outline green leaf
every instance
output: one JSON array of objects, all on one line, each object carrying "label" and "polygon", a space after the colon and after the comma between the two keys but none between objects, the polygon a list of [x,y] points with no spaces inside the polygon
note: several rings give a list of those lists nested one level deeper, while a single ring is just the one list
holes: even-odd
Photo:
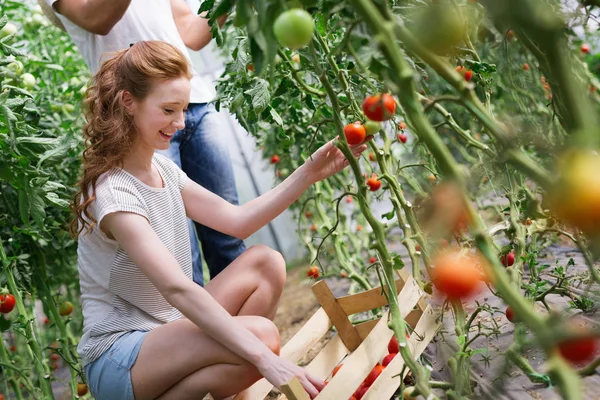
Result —
[{"label": "green leaf", "polygon": [[392,220],[394,218],[395,214],[395,210],[392,209],[390,212],[383,214],[382,213],[382,218],[384,218],[388,220]]},{"label": "green leaf", "polygon": [[266,80],[257,77],[255,87],[245,91],[244,93],[252,97],[252,106],[255,112],[259,113],[263,111],[268,105],[270,101],[269,84]]},{"label": "green leaf", "polygon": [[395,254],[392,259],[393,263],[393,268],[397,270],[403,269],[405,265],[400,256],[401,255]]},{"label": "green leaf", "polygon": [[17,142],[24,144],[30,144],[51,145],[56,145],[58,144],[60,139],[58,138],[54,138],[34,137],[19,137],[18,139],[17,137]]},{"label": "green leaf", "polygon": [[44,221],[46,216],[45,209],[46,204],[42,196],[45,193],[40,189],[30,190],[30,203],[31,207],[29,212],[40,229],[44,229]]},{"label": "green leaf", "polygon": [[49,192],[59,189],[66,189],[66,187],[62,184],[58,182],[52,181],[48,181],[43,185],[42,190]]},{"label": "green leaf", "polygon": [[8,22],[8,17],[5,15],[3,15],[0,19],[0,29],[2,29]]},{"label": "green leaf", "polygon": [[276,110],[271,107],[269,109],[270,114],[273,119],[278,125],[283,126],[283,121],[281,117],[277,112]]},{"label": "green leaf", "polygon": [[30,208],[29,197],[27,191],[28,186],[27,182],[25,187],[18,190],[19,204],[19,209],[21,220],[25,225],[29,225]]},{"label": "green leaf", "polygon": [[57,194],[53,192],[48,192],[45,196],[47,200],[56,205],[62,208],[68,209],[69,205],[69,201],[59,198]]}]

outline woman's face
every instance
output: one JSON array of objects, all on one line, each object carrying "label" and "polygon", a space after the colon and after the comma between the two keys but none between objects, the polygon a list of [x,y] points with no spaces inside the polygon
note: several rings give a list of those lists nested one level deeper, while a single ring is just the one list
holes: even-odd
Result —
[{"label": "woman's face", "polygon": [[190,81],[185,77],[181,77],[155,83],[142,101],[133,100],[132,112],[134,119],[134,123],[138,130],[138,145],[153,150],[163,150],[168,149],[171,138],[176,131],[185,128],[185,114],[190,98]]}]

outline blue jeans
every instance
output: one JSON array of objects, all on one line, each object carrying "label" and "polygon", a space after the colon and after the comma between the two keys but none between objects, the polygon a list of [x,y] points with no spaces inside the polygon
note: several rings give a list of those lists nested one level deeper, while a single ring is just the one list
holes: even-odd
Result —
[{"label": "blue jeans", "polygon": [[[185,128],[175,133],[171,140],[169,149],[158,151],[172,160],[186,173],[188,177],[206,189],[214,193],[232,204],[238,204],[238,199],[234,174],[227,144],[222,134],[223,128],[219,120],[219,115],[212,104],[189,104],[185,119]],[[200,241],[205,259],[212,279],[225,268],[246,249],[242,240],[219,232],[188,219],[192,253],[194,282],[202,286],[204,282],[202,270],[201,252],[198,243]]]}]

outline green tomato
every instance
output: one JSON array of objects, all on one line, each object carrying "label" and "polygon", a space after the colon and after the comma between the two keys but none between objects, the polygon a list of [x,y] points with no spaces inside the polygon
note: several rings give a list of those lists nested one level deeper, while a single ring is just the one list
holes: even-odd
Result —
[{"label": "green tomato", "polygon": [[382,126],[383,125],[379,122],[368,120],[367,122],[363,124],[364,127],[368,136],[373,135],[377,133],[381,130]]},{"label": "green tomato", "polygon": [[34,88],[36,83],[36,79],[32,74],[28,73],[25,73],[21,75],[21,77],[22,83],[25,88],[30,89]]},{"label": "green tomato", "polygon": [[69,85],[75,87],[79,87],[77,86],[81,85],[81,81],[76,77],[72,77],[69,82]]},{"label": "green tomato", "polygon": [[460,45],[464,40],[466,32],[466,22],[458,10],[452,5],[443,3],[430,6],[422,10],[415,20],[416,26],[412,27],[415,35],[424,45],[437,54],[442,55],[447,55],[453,52],[455,47]]},{"label": "green tomato", "polygon": [[0,31],[0,38],[4,38],[5,37],[16,33],[17,32],[17,28],[14,24],[10,23],[7,23]]},{"label": "green tomato", "polygon": [[71,104],[64,104],[63,108],[66,113],[70,113],[74,112],[75,108],[75,106]]},{"label": "green tomato", "polygon": [[21,73],[23,69],[23,63],[17,60],[13,62],[12,62],[9,64],[7,66],[8,69],[17,75]]},{"label": "green tomato", "polygon": [[280,14],[276,19],[273,25],[273,32],[280,44],[290,49],[298,49],[307,45],[312,39],[315,26],[311,15],[303,9],[291,9]]}]

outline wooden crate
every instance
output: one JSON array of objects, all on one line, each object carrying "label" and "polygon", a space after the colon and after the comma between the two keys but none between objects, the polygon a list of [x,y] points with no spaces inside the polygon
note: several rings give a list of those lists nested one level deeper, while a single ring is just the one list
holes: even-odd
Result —
[{"label": "wooden crate", "polygon": [[[323,379],[329,378],[334,367],[343,361],[343,366],[316,399],[323,400],[344,400],[349,399],[374,366],[387,354],[387,346],[394,333],[387,326],[388,312],[384,313],[381,319],[353,325],[349,319],[351,315],[375,309],[388,304],[380,286],[362,293],[336,298],[323,280],[312,285],[313,292],[322,305],[281,350],[281,356],[296,363],[326,335],[333,325],[337,332],[305,368],[310,373]],[[433,338],[441,325],[439,314],[424,302],[424,294],[409,274],[401,269],[396,284],[402,316],[413,329],[408,345],[415,359],[419,357],[427,345]],[[381,400],[390,399],[399,386],[404,362],[401,356],[396,356],[384,370],[363,397],[364,400]],[[264,399],[273,387],[267,380],[261,379],[244,392],[237,395],[233,400],[257,400]],[[311,399],[296,378],[284,386],[279,399],[306,400]]]}]

